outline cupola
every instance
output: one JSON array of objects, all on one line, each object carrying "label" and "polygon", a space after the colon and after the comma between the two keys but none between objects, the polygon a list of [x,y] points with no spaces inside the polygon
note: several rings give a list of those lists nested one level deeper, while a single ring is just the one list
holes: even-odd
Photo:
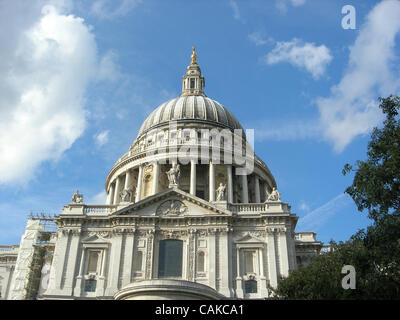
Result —
[{"label": "cupola", "polygon": [[197,63],[197,59],[196,50],[194,46],[191,57],[191,62],[187,69],[185,74],[182,79],[182,92],[180,96],[196,95],[205,96],[204,92],[205,82],[204,78],[201,74],[201,69]]}]

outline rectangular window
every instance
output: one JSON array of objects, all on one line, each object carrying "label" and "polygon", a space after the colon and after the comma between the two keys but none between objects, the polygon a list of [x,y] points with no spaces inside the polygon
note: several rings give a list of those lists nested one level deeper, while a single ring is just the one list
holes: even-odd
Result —
[{"label": "rectangular window", "polygon": [[194,79],[190,79],[190,88],[193,89],[195,88],[195,80]]},{"label": "rectangular window", "polygon": [[92,273],[97,273],[98,269],[98,265],[100,253],[99,251],[91,251],[93,250],[89,251],[88,256],[87,274]]},{"label": "rectangular window", "polygon": [[85,280],[85,289],[83,289],[87,292],[95,292],[96,290],[97,281],[94,279],[87,279],[89,280]]},{"label": "rectangular window", "polygon": [[252,251],[246,250],[245,252],[244,250],[244,255],[245,271],[246,275],[248,273],[254,273],[254,251]]},{"label": "rectangular window", "polygon": [[197,261],[197,271],[201,273],[205,272],[205,256],[204,252],[200,251],[198,254]]},{"label": "rectangular window", "polygon": [[169,277],[173,277],[182,278],[182,268],[183,246],[183,241],[179,240],[160,240],[159,250],[158,277],[161,278]]},{"label": "rectangular window", "polygon": [[248,280],[246,281],[245,282],[245,292],[248,293],[257,293],[257,281],[253,280]]},{"label": "rectangular window", "polygon": [[143,255],[142,251],[138,251],[136,254],[134,262],[134,270],[135,272],[139,272],[142,271],[142,267],[143,263],[142,264],[143,259]]}]

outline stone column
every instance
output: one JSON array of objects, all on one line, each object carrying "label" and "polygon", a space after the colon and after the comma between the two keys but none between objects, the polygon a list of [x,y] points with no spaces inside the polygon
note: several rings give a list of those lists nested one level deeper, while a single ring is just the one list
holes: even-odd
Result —
[{"label": "stone column", "polygon": [[231,165],[227,165],[227,200],[229,203],[233,203],[233,182],[232,171],[232,167]]},{"label": "stone column", "polygon": [[209,165],[209,201],[215,201],[215,167],[211,160],[210,162]]},{"label": "stone column", "polygon": [[65,294],[72,295],[74,287],[74,281],[76,276],[77,258],[79,249],[80,241],[80,230],[75,230],[71,232],[71,235],[69,249],[67,253],[67,263],[65,275],[65,280],[63,290]]},{"label": "stone column", "polygon": [[122,177],[118,176],[115,183],[114,198],[113,204],[118,204],[120,199],[119,198],[120,188],[121,182],[121,178]]},{"label": "stone column", "polygon": [[287,238],[286,229],[282,230],[278,233],[279,237],[279,250],[281,271],[281,275],[287,278],[289,271],[288,251],[287,240],[286,236]]},{"label": "stone column", "polygon": [[269,272],[269,277],[270,285],[275,288],[277,287],[277,274],[276,261],[275,242],[274,231],[272,230],[267,230],[267,242],[268,260],[269,264],[268,268]]},{"label": "stone column", "polygon": [[249,201],[248,194],[248,190],[247,175],[243,175],[241,176],[242,184],[242,203],[248,203]]},{"label": "stone column", "polygon": [[264,247],[263,247],[259,249],[259,255],[260,273],[260,292],[261,298],[267,297],[268,296],[267,292],[266,283],[266,278],[264,272]]},{"label": "stone column", "polygon": [[264,192],[263,190],[264,194],[264,198],[265,198],[264,202],[267,201],[268,189],[268,185],[266,181],[264,181]]},{"label": "stone column", "polygon": [[215,231],[211,231],[208,236],[209,250],[209,262],[208,266],[209,274],[209,286],[215,289],[216,289],[216,235]]},{"label": "stone column", "polygon": [[113,235],[112,240],[111,248],[110,267],[107,287],[106,292],[106,296],[111,296],[115,294],[118,290],[118,286],[120,274],[120,267],[122,250],[123,234],[118,232]]},{"label": "stone column", "polygon": [[64,272],[65,265],[66,265],[65,261],[67,257],[67,247],[70,235],[64,230],[59,230],[57,237],[57,244],[55,248],[53,259],[53,264],[51,268],[49,283],[48,288],[45,294],[60,294],[61,289],[61,285]]},{"label": "stone column", "polygon": [[111,204],[111,196],[110,191],[111,191],[109,187],[109,190],[106,190],[107,193],[106,204],[109,205]]},{"label": "stone column", "polygon": [[240,250],[238,246],[236,245],[236,260],[237,265],[236,286],[236,294],[237,298],[243,298],[244,296],[242,279],[241,275],[240,260]]},{"label": "stone column", "polygon": [[291,270],[296,270],[297,268],[297,264],[295,252],[296,252],[295,248],[295,244],[294,235],[291,230],[290,232],[289,230],[288,239],[288,249],[290,250],[289,255],[290,261],[289,268]]},{"label": "stone column", "polygon": [[130,169],[129,168],[126,172],[125,182],[124,189],[129,189],[129,187],[131,183],[132,174]]},{"label": "stone column", "polygon": [[105,248],[102,252],[101,258],[102,257],[101,263],[101,267],[100,274],[98,278],[98,284],[96,288],[96,295],[99,296],[103,296],[105,292],[105,279],[106,281],[105,272],[106,264],[108,261],[107,257],[108,255],[108,248]]},{"label": "stone column", "polygon": [[196,177],[196,161],[195,159],[191,159],[191,163],[190,180],[190,194],[195,196],[196,194],[196,182],[197,184]]},{"label": "stone column", "polygon": [[135,202],[137,202],[141,200],[142,185],[143,175],[143,167],[141,164],[139,167],[138,181],[136,191],[136,197]]},{"label": "stone column", "polygon": [[86,251],[88,251],[84,248],[82,248],[81,255],[79,272],[77,278],[75,286],[73,295],[77,297],[81,296],[82,289],[83,285],[84,267],[85,261]]},{"label": "stone column", "polygon": [[158,191],[159,180],[160,166],[158,162],[155,162],[153,165],[154,172],[152,188],[152,195],[155,195]]},{"label": "stone column", "polygon": [[224,295],[228,297],[232,297],[231,290],[232,290],[230,281],[231,275],[231,249],[230,245],[229,236],[230,236],[229,231],[226,231],[219,233],[219,273],[221,280],[221,285],[219,291]]},{"label": "stone column", "polygon": [[124,257],[123,273],[122,280],[122,286],[124,286],[130,283],[131,281],[132,275],[132,271],[133,265],[132,267],[133,257],[134,241],[135,239],[133,231],[132,233],[127,233],[126,238]]},{"label": "stone column", "polygon": [[261,202],[260,193],[260,189],[259,178],[256,174],[254,177],[255,181],[255,201],[256,203],[260,203]]},{"label": "stone column", "polygon": [[114,204],[113,203],[114,198],[114,194],[115,188],[114,190],[115,185],[111,183],[110,186],[108,196],[107,198],[108,200],[107,204],[110,205]]}]

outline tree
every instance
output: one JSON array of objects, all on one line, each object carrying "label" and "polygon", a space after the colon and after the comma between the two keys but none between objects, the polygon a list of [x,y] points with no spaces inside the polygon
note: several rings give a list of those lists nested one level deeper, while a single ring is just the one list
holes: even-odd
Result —
[{"label": "tree", "polygon": [[351,196],[357,206],[359,211],[368,210],[370,219],[377,221],[389,214],[400,216],[400,121],[398,115],[400,108],[400,98],[392,95],[386,98],[379,98],[381,108],[386,117],[383,128],[374,128],[371,136],[371,140],[368,145],[367,161],[357,161],[354,170],[352,165],[346,164],[343,170],[344,175],[352,171],[356,171],[352,185],[347,188],[345,192]]},{"label": "tree", "polygon": [[[400,122],[399,118],[400,98],[391,96],[385,98],[379,98],[381,110],[386,116],[383,128],[374,128],[368,146],[367,161],[357,161],[354,167],[347,163],[342,171],[344,175],[352,171],[355,172],[353,183],[344,191],[352,197],[359,211],[368,210],[369,218],[375,222],[365,230],[360,230],[344,243],[331,243],[333,251],[318,256],[313,263],[290,273],[288,278],[282,279],[274,292],[276,297],[287,299],[400,299]],[[342,289],[341,280],[344,276],[341,272],[343,265],[353,265],[356,271],[356,289]]]}]

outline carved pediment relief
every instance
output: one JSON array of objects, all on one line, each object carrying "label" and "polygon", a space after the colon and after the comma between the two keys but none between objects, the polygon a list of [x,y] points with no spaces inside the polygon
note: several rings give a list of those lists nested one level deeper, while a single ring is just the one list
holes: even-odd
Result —
[{"label": "carved pediment relief", "polygon": [[81,241],[86,242],[92,242],[108,240],[110,237],[110,232],[108,231],[89,231],[88,233],[87,231],[86,237]]},{"label": "carved pediment relief", "polygon": [[215,205],[197,197],[191,195],[179,189],[170,189],[146,198],[136,203],[130,205],[120,210],[116,211],[113,215],[137,215],[148,216],[153,215],[169,217],[177,217],[185,215],[223,214],[231,214],[227,210],[215,206]]},{"label": "carved pediment relief", "polygon": [[160,204],[157,209],[156,214],[160,216],[178,216],[182,215],[187,214],[188,210],[188,208],[182,201],[175,199],[170,199],[172,200],[167,200]]},{"label": "carved pediment relief", "polygon": [[246,243],[264,242],[263,237],[264,236],[262,232],[261,231],[259,232],[255,231],[257,232],[247,232],[243,235],[244,234],[239,235],[237,239],[235,239],[235,242]]}]

